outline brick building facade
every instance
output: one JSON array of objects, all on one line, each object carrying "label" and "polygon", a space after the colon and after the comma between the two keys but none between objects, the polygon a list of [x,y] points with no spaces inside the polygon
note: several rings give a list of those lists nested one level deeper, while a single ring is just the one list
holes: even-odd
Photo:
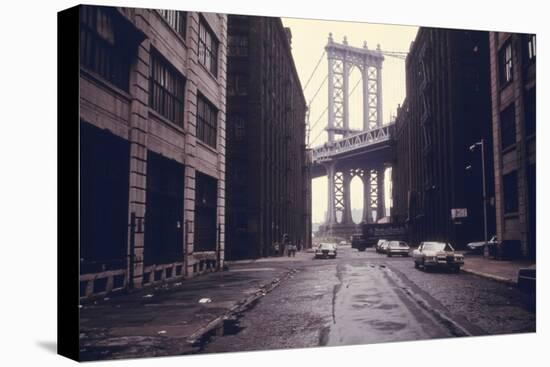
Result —
[{"label": "brick building facade", "polygon": [[[492,165],[489,152],[492,148],[492,140],[490,118],[489,48],[487,32],[426,28],[421,26],[406,61],[406,100],[398,110],[395,128],[395,154],[392,173],[393,177],[393,220],[408,223],[411,243],[416,244],[425,240],[449,241],[456,247],[460,248],[470,241],[480,241],[484,238],[481,153],[477,148],[472,151],[468,147],[484,139],[487,180],[487,198],[493,197]],[[494,233],[494,208],[488,199],[488,227],[489,236]],[[467,218],[452,219],[451,209],[467,209]]]},{"label": "brick building facade", "polygon": [[536,84],[536,34],[516,34],[497,32],[490,32],[490,56],[493,138],[495,143],[493,152],[495,183],[496,224],[497,234],[500,241],[499,256],[506,257],[522,257],[535,259],[536,253]]},{"label": "brick building facade", "polygon": [[281,241],[283,233],[289,233],[290,240],[305,247],[310,245],[311,223],[310,211],[311,205],[309,172],[307,167],[305,144],[305,120],[306,104],[291,53],[291,31],[284,28],[280,18],[228,15],[227,135],[227,204],[226,208],[227,228],[226,256],[232,259],[261,257],[271,254],[273,242]]},{"label": "brick building facade", "polygon": [[225,180],[225,155],[226,15],[178,11],[90,6],[80,6],[80,295],[86,297],[126,288],[138,288],[167,280],[193,276],[203,272],[214,270],[224,262]]}]

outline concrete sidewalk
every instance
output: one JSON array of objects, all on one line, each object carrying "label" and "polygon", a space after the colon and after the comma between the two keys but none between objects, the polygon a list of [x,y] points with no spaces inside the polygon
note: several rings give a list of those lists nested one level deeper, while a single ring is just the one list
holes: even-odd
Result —
[{"label": "concrete sidewalk", "polygon": [[285,257],[275,261],[271,258],[247,262],[229,262],[229,271],[206,274],[194,278],[143,289],[134,293],[115,295],[80,306],[80,351],[82,360],[97,360],[191,354],[200,350],[203,339],[213,332],[218,332],[238,314],[253,306],[259,298],[264,296],[296,272],[292,264],[297,261],[309,258],[310,254],[300,253],[292,258]]},{"label": "concrete sidewalk", "polygon": [[509,261],[511,260],[497,260],[490,258],[486,258],[482,255],[471,254],[467,252],[463,253],[465,258],[465,263],[462,270],[469,273],[481,276],[512,285],[517,285],[517,278],[519,269],[528,267],[534,265],[535,263],[531,261],[519,260]]}]

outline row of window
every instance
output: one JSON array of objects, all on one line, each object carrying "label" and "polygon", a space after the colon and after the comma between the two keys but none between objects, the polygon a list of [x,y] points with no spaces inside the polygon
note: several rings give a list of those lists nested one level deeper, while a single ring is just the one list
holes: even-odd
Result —
[{"label": "row of window", "polygon": [[[516,127],[516,113],[515,104],[512,103],[500,113],[501,150],[503,150],[514,145],[516,142],[516,136],[517,132]],[[524,120],[525,136],[528,137],[536,133],[536,89],[533,88],[524,94]]]},{"label": "row of window", "polygon": [[[499,52],[499,80],[502,88],[513,80],[513,74],[514,66],[512,42],[508,41],[504,46],[502,46]],[[536,34],[527,34],[522,36],[521,41],[521,46],[524,57],[523,58],[525,65],[529,65],[536,60]]]},{"label": "row of window", "polygon": [[[123,46],[123,42],[117,38],[117,28],[111,15],[100,7],[88,6],[81,6],[80,42],[80,64],[87,69],[96,73],[124,91],[128,91],[129,85],[130,54]],[[158,113],[178,126],[183,126],[184,108],[185,78],[157,52],[152,51],[150,57],[149,106]],[[216,148],[217,124],[217,109],[202,95],[197,96],[197,137],[210,146]],[[217,76],[218,40],[202,18],[199,24],[199,43],[198,48],[199,62],[207,68],[213,75]],[[185,38],[186,23],[187,13],[173,10],[157,10],[172,28]]]}]

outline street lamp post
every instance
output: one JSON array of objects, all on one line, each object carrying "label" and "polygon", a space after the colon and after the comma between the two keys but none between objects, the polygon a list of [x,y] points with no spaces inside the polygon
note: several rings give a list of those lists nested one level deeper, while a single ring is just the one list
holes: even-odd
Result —
[{"label": "street lamp post", "polygon": [[487,257],[489,256],[488,242],[487,223],[487,209],[486,186],[485,162],[484,144],[484,140],[482,139],[478,142],[477,142],[470,146],[470,151],[473,151],[477,145],[481,145],[481,154],[482,176],[482,182],[483,188],[482,192],[483,198],[484,225],[484,243],[485,241],[484,250],[484,256]]}]

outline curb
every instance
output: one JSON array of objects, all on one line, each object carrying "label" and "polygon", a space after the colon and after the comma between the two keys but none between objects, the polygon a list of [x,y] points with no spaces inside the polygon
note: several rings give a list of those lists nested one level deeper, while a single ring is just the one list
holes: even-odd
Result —
[{"label": "curb", "polygon": [[481,272],[465,268],[460,269],[467,273],[486,278],[511,286],[517,286],[517,281],[510,279],[494,275]]},{"label": "curb", "polygon": [[249,306],[253,304],[262,297],[271,292],[285,280],[298,271],[296,269],[292,269],[285,272],[280,278],[276,278],[269,283],[260,286],[254,294],[238,302],[223,314],[208,322],[205,326],[198,329],[186,338],[188,345],[192,345],[204,335],[213,330],[221,326],[224,320],[237,313],[245,311]]}]

